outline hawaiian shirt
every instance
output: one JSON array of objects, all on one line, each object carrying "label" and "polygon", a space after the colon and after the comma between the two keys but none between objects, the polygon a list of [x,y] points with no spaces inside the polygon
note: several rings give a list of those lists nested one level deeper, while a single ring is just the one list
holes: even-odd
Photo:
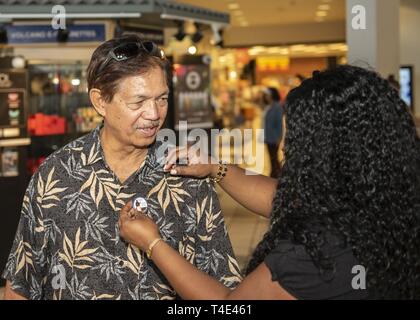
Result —
[{"label": "hawaiian shirt", "polygon": [[191,263],[229,288],[236,288],[242,277],[229,238],[215,189],[209,179],[199,179],[171,176],[163,172],[163,164],[157,160],[157,142],[150,146],[145,160],[140,168],[122,184],[106,163],[99,138],[100,126],[87,135],[70,143],[50,156],[33,176],[25,193],[19,225],[3,277],[11,282],[12,290],[29,299],[174,299],[179,297],[158,269],[143,252],[120,239],[118,227],[119,211],[129,201],[136,197],[143,197],[148,203],[147,213],[158,225],[162,238]]}]

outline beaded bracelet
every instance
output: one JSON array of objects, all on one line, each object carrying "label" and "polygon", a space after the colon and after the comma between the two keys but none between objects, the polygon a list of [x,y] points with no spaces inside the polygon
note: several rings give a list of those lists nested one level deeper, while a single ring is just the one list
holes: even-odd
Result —
[{"label": "beaded bracelet", "polygon": [[226,176],[228,169],[227,164],[223,162],[220,159],[219,164],[218,171],[215,178],[211,178],[211,179],[214,183],[218,183]]}]

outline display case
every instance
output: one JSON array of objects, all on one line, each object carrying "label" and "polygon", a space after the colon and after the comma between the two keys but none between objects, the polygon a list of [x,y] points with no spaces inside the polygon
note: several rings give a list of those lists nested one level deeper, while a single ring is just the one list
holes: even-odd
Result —
[{"label": "display case", "polygon": [[88,94],[86,76],[87,65],[81,62],[76,62],[72,64],[54,64],[50,63],[31,64],[28,68],[30,90],[28,128],[32,141],[29,151],[29,169],[32,173],[46,157],[69,142],[89,132],[102,122],[102,119],[91,106]]},{"label": "display case", "polygon": [[[28,177],[26,167],[27,153],[27,149],[30,142],[26,127],[28,111],[27,71],[24,69],[15,69],[11,68],[10,59],[6,58],[0,58],[0,196],[2,207],[2,222],[0,226],[0,269],[3,270],[10,250],[20,215],[21,206],[24,194],[28,181]],[[0,286],[4,284],[4,280],[0,280]]]}]

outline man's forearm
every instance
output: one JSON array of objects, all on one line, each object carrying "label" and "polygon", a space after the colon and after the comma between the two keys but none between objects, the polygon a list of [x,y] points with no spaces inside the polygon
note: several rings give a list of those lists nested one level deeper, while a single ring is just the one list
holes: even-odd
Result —
[{"label": "man's forearm", "polygon": [[28,299],[14,292],[11,287],[11,283],[8,281],[7,280],[4,295],[4,300],[28,300]]},{"label": "man's forearm", "polygon": [[224,179],[220,182],[220,186],[236,201],[249,210],[257,214],[269,218],[272,211],[272,204],[277,188],[277,180],[272,178],[260,175],[247,175],[245,170],[236,166],[232,165],[228,167],[228,171]]}]

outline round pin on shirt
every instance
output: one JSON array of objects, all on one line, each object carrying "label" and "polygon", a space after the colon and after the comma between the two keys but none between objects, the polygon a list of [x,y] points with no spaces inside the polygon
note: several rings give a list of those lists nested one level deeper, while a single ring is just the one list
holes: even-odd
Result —
[{"label": "round pin on shirt", "polygon": [[138,197],[133,200],[133,208],[137,210],[138,211],[145,213],[147,210],[148,204],[146,199],[142,197]]}]

